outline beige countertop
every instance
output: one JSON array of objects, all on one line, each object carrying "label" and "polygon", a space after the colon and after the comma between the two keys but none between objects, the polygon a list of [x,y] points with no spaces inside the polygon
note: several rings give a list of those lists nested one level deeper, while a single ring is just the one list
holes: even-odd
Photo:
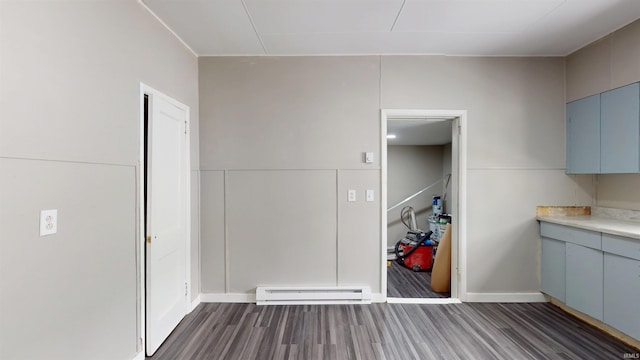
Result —
[{"label": "beige countertop", "polygon": [[579,228],[583,229],[632,238],[640,240],[640,222],[631,220],[617,219],[604,216],[592,215],[564,216],[565,215],[550,215],[548,216],[537,216],[537,220],[547,222]]}]

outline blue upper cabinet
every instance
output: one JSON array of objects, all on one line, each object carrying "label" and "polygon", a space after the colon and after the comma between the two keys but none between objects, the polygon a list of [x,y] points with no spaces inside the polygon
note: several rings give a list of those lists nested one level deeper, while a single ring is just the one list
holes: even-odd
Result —
[{"label": "blue upper cabinet", "polygon": [[571,174],[602,174],[625,173],[640,173],[640,83],[636,83],[568,103],[566,107],[567,129],[566,173]]},{"label": "blue upper cabinet", "polygon": [[570,174],[589,174],[600,173],[600,94],[598,94],[568,103],[566,108],[567,126],[566,172]]},{"label": "blue upper cabinet", "polygon": [[601,93],[601,173],[640,173],[640,83],[635,83],[609,91]]}]

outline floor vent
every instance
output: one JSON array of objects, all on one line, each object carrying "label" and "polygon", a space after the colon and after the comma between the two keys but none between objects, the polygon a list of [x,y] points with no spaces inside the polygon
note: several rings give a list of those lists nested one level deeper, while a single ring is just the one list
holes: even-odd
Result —
[{"label": "floor vent", "polygon": [[299,304],[303,305],[312,304],[371,304],[371,289],[367,286],[358,286],[348,287],[344,287],[257,287],[256,292],[256,301],[257,305],[292,305]]}]

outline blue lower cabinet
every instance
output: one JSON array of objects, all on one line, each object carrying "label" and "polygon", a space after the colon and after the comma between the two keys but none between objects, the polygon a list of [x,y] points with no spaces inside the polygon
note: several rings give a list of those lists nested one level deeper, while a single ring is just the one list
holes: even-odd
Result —
[{"label": "blue lower cabinet", "polygon": [[640,239],[589,231],[572,227],[541,222],[541,291],[562,302],[569,307],[598,320],[640,341]]},{"label": "blue lower cabinet", "polygon": [[603,321],[603,252],[572,243],[566,243],[566,305],[592,317],[599,320]]},{"label": "blue lower cabinet", "polygon": [[565,246],[565,242],[543,237],[542,242],[541,271],[541,291],[565,303],[565,265],[566,259]]},{"label": "blue lower cabinet", "polygon": [[608,253],[604,253],[604,322],[634,338],[640,341],[640,260],[637,260]]}]

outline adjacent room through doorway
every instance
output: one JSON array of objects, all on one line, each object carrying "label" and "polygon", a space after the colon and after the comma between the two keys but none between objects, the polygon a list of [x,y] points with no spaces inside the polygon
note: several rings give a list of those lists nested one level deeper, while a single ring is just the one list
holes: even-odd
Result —
[{"label": "adjacent room through doorway", "polygon": [[435,291],[432,287],[432,274],[436,252],[446,229],[446,222],[451,222],[447,204],[450,199],[452,120],[443,120],[430,122],[410,119],[387,122],[387,189],[388,210],[387,231],[388,255],[387,280],[388,278],[387,296],[402,298],[450,298],[450,289],[441,287]]},{"label": "adjacent room through doorway", "polygon": [[439,303],[459,300],[458,283],[459,230],[458,223],[459,176],[460,118],[453,115],[429,116],[417,110],[383,113],[383,196],[386,204],[383,209],[385,240],[386,295],[389,302],[430,302]]}]

